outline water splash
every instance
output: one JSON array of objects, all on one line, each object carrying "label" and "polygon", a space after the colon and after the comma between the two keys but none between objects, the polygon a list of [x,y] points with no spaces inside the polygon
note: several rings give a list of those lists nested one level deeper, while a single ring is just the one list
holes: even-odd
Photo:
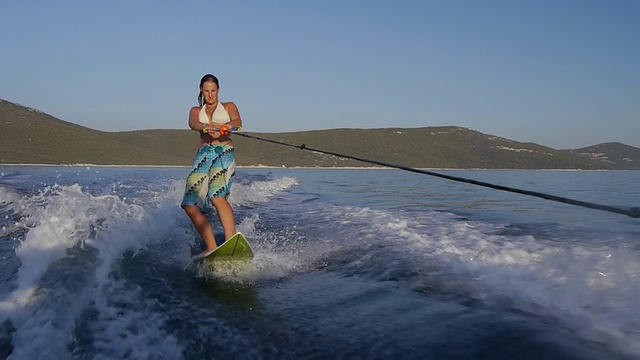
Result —
[{"label": "water splash", "polygon": [[83,191],[79,183],[68,186],[52,185],[34,195],[16,199],[7,206],[17,214],[28,231],[14,251],[20,262],[16,289],[0,304],[3,318],[11,318],[16,331],[14,342],[17,356],[21,354],[27,357],[37,354],[48,354],[55,357],[64,355],[76,321],[87,303],[101,296],[103,286],[111,282],[109,276],[113,263],[128,251],[136,253],[150,245],[158,242],[176,229],[175,202],[168,206],[172,198],[160,196],[156,201],[148,201],[147,208],[126,201],[118,195],[107,195],[95,196]]},{"label": "water splash", "polygon": [[284,177],[266,181],[257,181],[249,184],[235,183],[232,189],[231,196],[229,200],[232,205],[249,205],[255,203],[265,202],[274,196],[286,190],[298,185],[298,181],[294,178],[288,177]]},{"label": "water splash", "polygon": [[640,317],[636,300],[640,295],[640,279],[636,275],[640,267],[640,254],[624,246],[615,247],[597,242],[564,243],[528,235],[504,235],[500,225],[467,220],[452,214],[435,212],[414,217],[406,213],[352,207],[336,208],[333,215],[351,229],[360,228],[357,242],[363,244],[360,256],[352,256],[346,266],[347,271],[360,274],[370,274],[381,280],[392,280],[405,282],[417,289],[436,289],[440,292],[472,300],[487,307],[528,314],[537,318],[542,317],[595,343],[607,344],[633,355],[640,354]]}]

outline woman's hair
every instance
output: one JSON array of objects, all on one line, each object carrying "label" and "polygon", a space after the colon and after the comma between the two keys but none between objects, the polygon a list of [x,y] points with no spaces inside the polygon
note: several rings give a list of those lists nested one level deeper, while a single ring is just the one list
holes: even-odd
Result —
[{"label": "woman's hair", "polygon": [[200,87],[199,85],[200,91],[198,97],[198,103],[201,107],[204,103],[202,92],[202,87],[205,82],[210,81],[214,82],[219,89],[219,80],[214,75],[210,74],[205,74],[202,78],[200,82]]}]

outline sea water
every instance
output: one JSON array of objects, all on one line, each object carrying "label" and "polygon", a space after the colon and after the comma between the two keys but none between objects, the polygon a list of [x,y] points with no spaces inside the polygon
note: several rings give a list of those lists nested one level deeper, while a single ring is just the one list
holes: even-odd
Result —
[{"label": "sea water", "polygon": [[[189,263],[190,256],[202,250],[203,243],[179,205],[188,168],[0,167],[0,358],[21,359],[95,359],[310,358],[495,359],[640,359],[640,219],[398,170],[332,169],[238,169],[230,200],[240,229],[249,239],[257,257],[248,265],[205,268]],[[640,206],[640,172],[524,171],[440,171],[449,175],[623,208]],[[215,213],[210,215],[218,236],[223,235]]]}]

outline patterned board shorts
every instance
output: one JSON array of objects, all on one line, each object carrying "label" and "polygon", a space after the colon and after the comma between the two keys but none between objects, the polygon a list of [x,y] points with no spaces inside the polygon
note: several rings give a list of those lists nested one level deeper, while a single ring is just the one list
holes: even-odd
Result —
[{"label": "patterned board shorts", "polygon": [[196,155],[191,171],[187,178],[185,190],[181,206],[196,205],[204,210],[208,210],[212,208],[211,199],[218,197],[228,198],[230,194],[230,189],[235,177],[235,151],[233,147],[228,145],[207,145],[199,150]]}]

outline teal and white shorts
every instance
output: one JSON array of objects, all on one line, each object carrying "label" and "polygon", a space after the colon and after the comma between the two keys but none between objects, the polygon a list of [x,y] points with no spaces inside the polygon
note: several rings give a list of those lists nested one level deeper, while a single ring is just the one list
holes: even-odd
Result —
[{"label": "teal and white shorts", "polygon": [[181,206],[196,205],[205,211],[212,208],[211,198],[219,197],[229,198],[230,190],[235,177],[235,151],[234,147],[227,145],[207,145],[199,150],[196,155],[191,171],[187,178],[185,190]]}]

